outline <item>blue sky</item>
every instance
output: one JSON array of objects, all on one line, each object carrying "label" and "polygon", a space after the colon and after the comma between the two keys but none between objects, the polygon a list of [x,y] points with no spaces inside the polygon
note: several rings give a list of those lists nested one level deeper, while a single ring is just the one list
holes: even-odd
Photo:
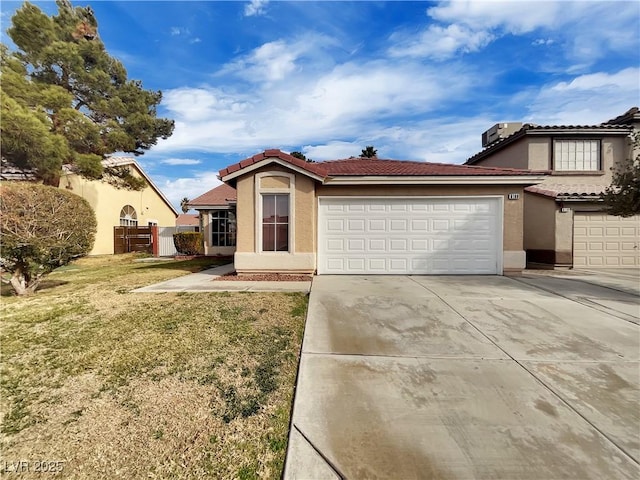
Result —
[{"label": "blue sky", "polygon": [[[481,149],[481,133],[497,122],[520,121],[542,124],[595,124],[614,117],[640,103],[640,1],[564,1],[338,2],[234,1],[212,2],[84,1],[73,5],[91,5],[98,21],[100,36],[110,54],[123,61],[130,78],[142,80],[144,87],[164,92],[159,114],[177,121],[174,135],[137,159],[151,177],[176,206],[184,195],[192,199],[218,184],[217,170],[267,148],[301,151],[316,161],[357,156],[366,145],[375,145],[380,157],[452,163],[460,163]],[[2,2],[2,41],[7,43],[6,29],[19,2]],[[33,2],[50,15],[58,10],[54,2]]]}]

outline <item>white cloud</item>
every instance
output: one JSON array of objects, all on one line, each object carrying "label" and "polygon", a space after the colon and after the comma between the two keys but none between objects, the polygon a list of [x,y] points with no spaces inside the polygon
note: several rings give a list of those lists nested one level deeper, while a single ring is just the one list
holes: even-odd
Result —
[{"label": "white cloud", "polygon": [[237,73],[244,77],[265,79],[271,81],[280,80],[295,70],[295,62],[302,51],[300,48],[293,48],[282,41],[275,41],[264,44],[256,49],[248,55],[226,65],[218,74]]},{"label": "white cloud", "polygon": [[517,101],[529,106],[528,121],[540,124],[564,125],[571,124],[576,125],[597,124],[620,115],[633,106],[638,105],[638,80],[640,76],[640,68],[628,68],[614,73],[600,72],[577,76],[570,81],[560,82],[545,85],[538,89],[526,92],[519,96]]},{"label": "white cloud", "polygon": [[170,179],[154,176],[154,181],[159,188],[178,211],[181,211],[180,202],[183,197],[187,197],[191,200],[203,194],[221,184],[222,182],[217,178],[218,172],[206,171],[198,173],[195,177],[186,177],[174,179]]},{"label": "white cloud", "polygon": [[544,35],[553,34],[555,38],[542,38],[533,42],[537,45],[554,43],[561,46],[563,56],[572,62],[587,66],[604,57],[610,52],[636,52],[638,47],[637,26],[638,10],[636,2],[614,1],[547,0],[543,1],[493,1],[453,0],[440,3],[427,9],[427,15],[436,24],[429,24],[416,39],[414,32],[398,32],[389,39],[399,44],[390,47],[390,53],[397,56],[404,55],[431,58],[446,58],[455,54],[478,51],[491,42],[507,35],[521,35],[538,32]]},{"label": "white cloud", "polygon": [[493,40],[494,36],[487,31],[473,31],[462,25],[452,24],[445,27],[437,25],[431,25],[418,36],[402,34],[391,35],[390,41],[398,42],[389,49],[389,53],[393,56],[401,56],[420,57],[438,59],[445,59],[460,53],[474,52],[483,48]]},{"label": "white cloud", "polygon": [[181,165],[196,165],[201,163],[201,160],[182,158],[167,158],[169,159],[164,159],[160,161],[160,163],[168,165],[176,166]]},{"label": "white cloud", "polygon": [[170,28],[170,34],[173,36],[187,35],[191,32],[188,29],[180,27],[174,27],[176,26]]},{"label": "white cloud", "polygon": [[336,66],[324,72],[304,72],[273,84],[259,83],[243,93],[211,87],[183,88],[165,91],[162,104],[168,117],[176,119],[175,133],[167,140],[160,142],[153,150],[165,153],[187,150],[196,150],[232,153],[257,151],[268,147],[294,148],[314,142],[319,138],[335,141],[367,135],[374,126],[395,117],[428,112],[450,98],[467,94],[472,85],[473,77],[459,67],[426,65],[405,61],[378,60],[360,63],[351,62]]},{"label": "white cloud", "polygon": [[244,11],[244,15],[248,17],[251,16],[260,16],[266,14],[266,7],[270,0],[252,0],[249,4],[245,5]]},{"label": "white cloud", "polygon": [[427,10],[427,14],[432,18],[441,22],[462,23],[475,30],[493,29],[500,27],[511,33],[519,34],[529,32],[541,27],[554,27],[560,22],[572,2],[546,1],[486,1],[464,0],[454,0],[452,1],[442,2],[438,5]]}]

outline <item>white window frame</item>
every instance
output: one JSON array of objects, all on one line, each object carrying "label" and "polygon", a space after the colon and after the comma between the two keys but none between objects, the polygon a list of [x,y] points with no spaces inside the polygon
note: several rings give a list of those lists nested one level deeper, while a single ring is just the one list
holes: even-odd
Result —
[{"label": "white window frame", "polygon": [[[255,206],[254,210],[255,214],[255,253],[274,255],[287,255],[295,253],[294,238],[295,240],[295,220],[294,216],[295,206],[295,174],[279,171],[270,171],[266,172],[261,172],[255,175]],[[288,237],[288,251],[263,251],[262,247],[263,243],[262,227],[263,207],[263,194],[267,195],[274,194],[289,194],[289,209],[288,216],[289,220]],[[289,180],[289,187],[269,188],[261,188],[261,179],[266,177],[287,177]]]},{"label": "white window frame", "polygon": [[[213,210],[209,212],[210,238],[210,243],[213,248],[220,247],[237,247],[237,217],[236,212],[229,209],[220,209],[218,210]],[[213,226],[214,224],[214,214],[219,215],[220,213],[224,213],[226,217],[227,227],[229,226],[229,214],[234,214],[234,223],[236,224],[236,228],[233,245],[227,245],[226,243],[227,236],[230,232],[228,230],[224,232],[219,232],[221,231],[214,232]],[[213,238],[213,234],[224,234],[225,238],[225,245],[214,245]]]},{"label": "white window frame", "polygon": [[[126,226],[128,227],[133,226],[137,227],[139,225],[138,220],[137,212],[133,206],[127,204],[121,208],[119,220],[120,222],[120,226]],[[128,207],[129,209],[124,216],[122,215]],[[131,216],[131,210],[134,213]]]},{"label": "white window frame", "polygon": [[[602,143],[600,139],[588,138],[590,139],[560,138],[553,138],[553,170],[560,172],[598,172],[602,171],[602,155],[601,148]],[[588,161],[590,168],[584,168],[587,166],[586,153],[588,150],[590,159]],[[593,162],[592,156],[594,153],[596,157],[595,162],[595,168],[592,168]],[[562,158],[561,155],[567,155],[567,158]],[[578,158],[580,153],[583,158]],[[588,143],[589,149],[585,149]],[[566,149],[561,148],[566,145]]]}]

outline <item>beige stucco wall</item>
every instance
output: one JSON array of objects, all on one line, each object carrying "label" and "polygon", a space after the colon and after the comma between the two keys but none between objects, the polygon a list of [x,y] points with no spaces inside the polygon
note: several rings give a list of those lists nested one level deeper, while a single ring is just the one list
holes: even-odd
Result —
[{"label": "beige stucco wall", "polygon": [[[315,271],[316,231],[316,223],[315,181],[304,175],[298,174],[279,165],[270,165],[238,178],[236,186],[237,194],[237,246],[235,257],[236,270],[240,273],[286,270],[309,273]],[[278,172],[284,172],[293,175],[294,190],[292,196],[293,241],[289,252],[256,252],[256,199],[258,194],[255,179],[257,174],[275,174],[272,176],[261,177],[259,186],[260,192],[267,193],[272,189],[279,192],[288,187],[290,182],[287,177],[277,176]]]},{"label": "beige stucco wall", "polygon": [[[513,168],[521,168],[533,170],[552,170],[553,148],[553,141],[551,137],[539,136],[525,136],[501,150],[475,164],[477,165]],[[576,184],[585,183],[601,185],[610,185],[612,177],[612,168],[625,160],[629,154],[629,141],[627,137],[618,136],[616,137],[601,137],[601,152],[602,170],[598,172],[586,172],[574,175],[561,172],[554,172],[542,183],[549,184]]]},{"label": "beige stucco wall", "polygon": [[[315,206],[314,181],[307,176],[296,173],[294,181],[295,185],[293,210],[294,228],[293,251],[301,253],[315,252]],[[255,227],[256,223],[255,212],[256,199],[255,182],[255,175],[259,173],[272,172],[292,172],[278,165],[270,165],[239,178],[236,185],[237,194],[238,252],[255,252]],[[273,188],[277,189],[289,186],[288,178],[277,176],[268,176],[261,179],[260,187],[264,193]]]},{"label": "beige stucco wall", "polygon": [[483,166],[516,168],[528,169],[527,162],[527,146],[526,142],[520,141],[516,141],[487,158],[482,160],[474,165]]},{"label": "beige stucco wall", "polygon": [[[75,174],[70,174],[62,176],[59,188],[68,190],[86,199],[94,210],[97,220],[97,229],[95,245],[89,255],[114,254],[113,227],[120,224],[120,213],[125,204],[133,207],[137,213],[138,225],[145,226],[151,221],[156,223],[160,226],[175,226],[176,215],[157,192],[150,186],[138,191],[117,188],[105,182],[85,179]],[[137,171],[133,168],[133,174],[138,176]]]},{"label": "beige stucco wall", "polygon": [[[317,189],[317,196],[394,196],[398,197],[407,196],[446,196],[497,195],[504,196],[504,217],[503,250],[508,251],[523,251],[523,218],[524,212],[523,187],[518,185],[508,186],[341,186],[319,185]],[[517,200],[507,200],[508,193],[517,193],[521,197]],[[314,222],[317,224],[317,217]]]},{"label": "beige stucco wall", "polygon": [[549,220],[555,217],[556,203],[554,199],[534,194],[525,194],[524,205],[524,216],[525,220],[524,229],[524,248],[527,250],[531,249],[540,250],[555,250],[555,222]]}]

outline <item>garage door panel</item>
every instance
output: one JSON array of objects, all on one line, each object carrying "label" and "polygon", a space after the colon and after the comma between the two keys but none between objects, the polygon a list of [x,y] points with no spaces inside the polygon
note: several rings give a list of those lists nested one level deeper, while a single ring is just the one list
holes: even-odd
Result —
[{"label": "garage door panel", "polygon": [[574,266],[590,268],[607,267],[635,267],[640,266],[640,216],[636,216],[625,218],[607,215],[601,212],[576,212],[574,216]]},{"label": "garage door panel", "polygon": [[[368,198],[321,198],[319,206],[319,235],[318,274],[358,274],[375,273],[398,274],[464,274],[468,273],[485,274],[498,274],[498,256],[502,253],[500,248],[501,216],[498,199],[492,198],[407,198],[403,199],[389,198],[374,199]],[[328,208],[337,203],[341,203],[343,208]],[[346,226],[343,231],[336,230],[339,225]]]}]

